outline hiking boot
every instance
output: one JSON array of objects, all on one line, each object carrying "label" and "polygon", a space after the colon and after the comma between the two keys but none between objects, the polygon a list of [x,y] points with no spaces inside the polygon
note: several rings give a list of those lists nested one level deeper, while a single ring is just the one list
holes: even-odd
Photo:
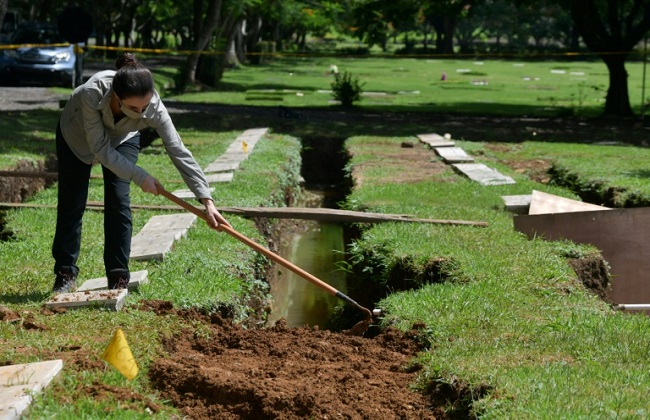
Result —
[{"label": "hiking boot", "polygon": [[71,266],[62,266],[59,270],[56,276],[53,288],[53,293],[70,293],[75,291],[77,287],[76,280],[78,270]]},{"label": "hiking boot", "polygon": [[108,290],[121,289],[126,289],[130,280],[130,272],[126,269],[113,269],[109,271],[107,276],[108,282]]}]

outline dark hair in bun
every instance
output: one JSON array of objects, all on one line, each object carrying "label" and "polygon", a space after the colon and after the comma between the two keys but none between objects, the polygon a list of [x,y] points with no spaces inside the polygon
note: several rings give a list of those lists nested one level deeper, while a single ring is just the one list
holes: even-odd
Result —
[{"label": "dark hair in bun", "polygon": [[124,99],[135,96],[140,97],[146,96],[154,91],[154,85],[153,78],[149,70],[141,64],[136,58],[134,54],[128,53],[124,53],[115,61],[115,67],[117,71],[113,79],[113,90],[120,99]]}]

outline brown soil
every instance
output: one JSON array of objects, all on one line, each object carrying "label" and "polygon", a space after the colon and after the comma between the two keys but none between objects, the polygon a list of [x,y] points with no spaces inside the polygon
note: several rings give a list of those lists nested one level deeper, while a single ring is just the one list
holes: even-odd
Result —
[{"label": "brown soil", "polygon": [[[48,182],[45,178],[17,177],[10,177],[0,176],[0,202],[21,203],[34,194],[47,186]],[[47,164],[41,161],[37,162],[22,160],[17,163],[14,167],[6,170],[20,172],[41,172],[47,170]]]},{"label": "brown soil", "polygon": [[[447,170],[449,166],[442,162],[437,160],[433,151],[425,152],[423,150],[426,146],[420,143],[405,143],[395,146],[394,150],[390,151],[386,151],[381,147],[374,149],[373,153],[377,158],[375,160],[356,165],[352,169],[352,177],[357,188],[364,182],[362,172],[370,166],[385,168],[395,167],[390,180],[385,182],[396,183],[412,183],[421,182],[430,178]],[[404,165],[405,160],[409,162],[408,166]],[[371,142],[366,145],[372,147]],[[386,146],[381,142],[380,146]]]},{"label": "brown soil", "polygon": [[163,397],[182,410],[183,414],[193,419],[213,419],[364,418],[432,419],[446,416],[434,394],[425,394],[411,390],[421,367],[411,361],[421,348],[418,339],[418,326],[406,334],[390,328],[372,339],[310,328],[287,328],[283,320],[270,329],[248,330],[216,315],[210,317],[191,311],[176,311],[169,302],[150,301],[143,303],[140,309],[149,309],[160,315],[173,312],[183,317],[201,320],[208,329],[199,334],[189,330],[166,340],[165,346],[169,354],[154,361],[149,370],[149,377],[153,386],[158,389]]}]

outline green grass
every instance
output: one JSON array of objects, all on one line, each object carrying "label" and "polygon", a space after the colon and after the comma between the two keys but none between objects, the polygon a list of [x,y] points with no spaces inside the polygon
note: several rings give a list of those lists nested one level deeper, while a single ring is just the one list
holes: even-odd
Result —
[{"label": "green grass", "polygon": [[[213,311],[219,308],[229,308],[236,320],[245,320],[252,310],[245,303],[250,294],[267,294],[268,286],[260,280],[258,272],[266,261],[260,255],[228,235],[210,230],[201,219],[189,230],[187,238],[179,240],[163,261],[131,262],[131,271],[148,269],[150,282],[128,296],[124,310],[117,312],[93,309],[80,309],[53,316],[40,309],[49,296],[53,281],[53,261],[50,255],[56,213],[54,209],[20,209],[6,212],[6,229],[12,233],[12,239],[0,243],[0,272],[3,282],[0,292],[0,303],[20,312],[43,329],[25,329],[18,323],[0,322],[0,361],[4,364],[14,364],[59,358],[64,358],[63,380],[48,388],[31,407],[31,416],[38,418],[151,418],[171,418],[176,411],[150,390],[146,372],[153,358],[165,353],[161,341],[188,326],[200,334],[202,327],[175,315],[160,317],[149,311],[134,310],[142,300],[166,300],[181,308],[193,308]],[[300,145],[296,138],[272,133],[268,138],[259,142],[250,157],[242,163],[230,185],[217,185],[214,195],[217,205],[266,206],[283,205],[284,191],[298,183]],[[183,140],[203,167],[217,158],[241,132],[237,131],[213,132],[212,120],[194,116],[192,127],[179,130]],[[89,210],[85,213],[80,261],[80,280],[104,276],[103,259],[103,212]],[[123,328],[140,369],[139,380],[128,382],[114,369],[101,361],[100,357],[117,327]],[[157,141],[141,153],[139,163],[171,190],[184,187],[178,174]],[[226,215],[235,229],[261,243],[266,242],[250,219]],[[172,204],[164,198],[146,194],[132,185],[132,204]],[[170,213],[150,210],[134,210],[134,232],[138,232],[152,215]],[[36,204],[55,204],[56,187],[37,193],[29,202]],[[102,180],[91,180],[90,200],[103,200]],[[133,392],[133,403],[127,404],[123,398],[111,397],[111,388],[115,392]],[[148,405],[156,405],[160,411],[155,415],[146,414]],[[69,390],[84,389],[83,397],[77,399]]]},{"label": "green grass", "polygon": [[[419,183],[392,183],[395,167],[369,164],[364,171],[364,183],[347,199],[348,207],[442,219],[488,221],[488,228],[386,223],[367,230],[353,248],[353,261],[383,287],[397,268],[413,275],[415,290],[393,293],[380,303],[387,315],[383,324],[408,329],[415,322],[424,322],[431,349],[419,358],[425,367],[420,386],[436,381],[490,385],[490,394],[473,402],[475,412],[486,418],[646,418],[649,414],[650,375],[647,341],[650,325],[646,317],[615,313],[582,286],[566,263],[566,257],[595,254],[593,247],[528,239],[513,231],[511,216],[504,212],[500,195],[526,194],[535,189],[575,199],[577,194],[557,186],[533,183],[525,174],[514,173],[503,161],[545,159],[570,170],[585,183],[596,181],[648,197],[645,175],[646,149],[638,147],[529,142],[488,147],[492,143],[457,141],[460,147],[518,181],[513,185],[482,188],[448,170]],[[163,262],[132,262],[132,270],[148,269],[152,284],[129,296],[126,311],[79,310],[52,317],[39,310],[53,282],[50,252],[55,211],[47,209],[28,209],[6,212],[7,226],[14,239],[0,243],[0,302],[15,310],[28,311],[34,322],[47,329],[26,330],[15,324],[0,323],[0,362],[22,363],[57,357],[66,358],[64,378],[37,399],[31,411],[35,418],[169,418],[178,414],[150,391],[145,374],[152,359],[163,352],[161,341],[188,325],[176,316],[158,317],[147,311],[131,310],[143,299],[167,299],[179,306],[212,309],[222,305],[235,307],[237,319],[244,319],[249,309],[241,302],[252,289],[264,289],[252,271],[261,264],[261,257],[233,239],[208,229],[200,220]],[[388,96],[364,98],[361,109],[438,111],[544,115],[558,115],[570,109],[581,115],[597,113],[604,93],[591,88],[606,85],[607,75],[600,63],[524,63],[523,67],[504,61],[373,59],[336,59],[340,70],[358,75],[368,91],[387,91]],[[284,187],[297,183],[299,142],[286,132],[323,137],[349,136],[361,132],[394,132],[380,121],[366,128],[339,122],[295,120],[276,124],[272,141],[261,142],[230,184],[218,186],[214,194],[218,205],[265,206],[281,204]],[[332,77],[325,75],[332,59],[284,59],[259,67],[250,66],[226,73],[221,91],[189,94],[175,99],[240,104],[331,107],[328,94],[315,91],[328,88]],[[0,113],[0,168],[9,167],[21,159],[41,160],[53,152],[54,129],[59,111]],[[185,113],[173,115],[182,137],[202,167],[214,160],[241,131],[267,122],[256,116],[225,116]],[[117,327],[123,328],[141,369],[139,380],[127,383],[115,370],[96,361]],[[102,213],[89,210],[84,217],[83,250],[80,262],[83,278],[102,277]],[[368,135],[351,138],[346,145],[354,154],[351,166],[376,162],[378,152],[415,138]],[[169,189],[185,188],[158,142],[142,152],[139,162]],[[138,393],[132,404],[100,396],[76,398],[69,390],[84,389],[83,396],[102,385]],[[432,284],[422,280],[424,267],[437,257],[446,261],[440,266],[447,282]],[[633,107],[639,101],[640,65],[628,64]],[[253,223],[238,217],[228,217],[238,231],[263,242]],[[163,198],[145,194],[133,185],[133,204],[170,204]],[[29,201],[39,204],[56,204],[55,189],[45,190]],[[135,209],[135,232],[156,212]],[[91,180],[90,200],[102,200],[101,180]],[[269,102],[246,100],[247,94],[275,97]],[[585,71],[589,81],[571,80],[571,72]],[[159,414],[145,414],[148,402],[161,406]],[[472,79],[488,79],[489,85],[471,85]],[[409,132],[429,130],[404,123]],[[450,78],[443,84],[438,78],[444,70]],[[538,74],[541,80],[522,80]],[[169,81],[173,71],[163,68]],[[565,74],[550,73],[563,67]],[[455,72],[468,67],[472,73]],[[421,93],[398,94],[401,90]]]},{"label": "green grass", "polygon": [[[437,179],[398,185],[390,183],[391,171],[363,171],[364,183],[347,198],[351,205],[395,213],[417,212],[420,216],[488,221],[488,228],[393,223],[377,225],[365,231],[353,248],[358,267],[381,285],[390,283],[391,273],[398,267],[410,266],[412,276],[430,260],[440,258],[450,261],[444,268],[445,282],[429,284],[422,282],[414,290],[392,293],[380,303],[386,314],[382,324],[408,329],[417,321],[426,324],[424,334],[431,348],[420,357],[425,369],[421,379],[422,387],[430,381],[463,381],[472,386],[488,385],[492,389],[485,398],[475,397],[473,412],[483,418],[646,418],[650,412],[647,396],[650,391],[649,347],[650,321],[647,317],[617,313],[584,288],[566,262],[568,255],[589,255],[596,250],[563,242],[530,241],[513,229],[511,215],[504,211],[500,196],[538,189],[560,189],[534,183],[502,166],[500,172],[513,176],[518,184],[485,188],[453,173],[444,173]],[[383,144],[387,149],[405,139],[381,139],[356,136],[345,143],[353,157],[350,168],[378,159]]]},{"label": "green grass", "polygon": [[[184,101],[271,106],[304,107],[332,107],[331,83],[334,79],[328,72],[330,65],[336,64],[340,72],[346,71],[359,78],[367,95],[358,105],[366,110],[424,111],[543,116],[570,115],[593,116],[601,113],[610,78],[604,63],[597,61],[556,62],[552,61],[527,62],[490,59],[482,61],[473,60],[400,58],[284,57],[263,65],[243,67],[226,72],[219,88],[215,90],[187,94],[177,99]],[[630,76],[628,80],[631,104],[636,110],[640,110],[642,89],[642,63],[630,62],[626,66]],[[367,96],[372,92],[385,92],[380,96]],[[446,81],[440,80],[443,72],[448,76]]]},{"label": "green grass", "polygon": [[7,168],[13,166],[20,160],[30,160],[35,161],[40,160],[49,155],[55,153],[55,149],[53,139],[60,112],[39,110],[26,112],[27,111],[4,112],[0,113],[0,148],[0,168]]},{"label": "green grass", "polygon": [[[471,143],[462,143],[466,150],[482,150],[486,157],[497,161],[506,159],[518,161],[544,159],[552,163],[562,179],[557,181],[577,192],[585,191],[594,195],[599,195],[603,201],[608,200],[607,205],[619,207],[646,206],[650,203],[650,172],[647,164],[650,157],[650,150],[644,147],[633,147],[626,145],[607,144],[603,145],[568,143],[551,143],[529,141],[517,144],[503,145],[498,148],[486,148],[486,143],[479,142]],[[614,190],[613,197],[608,197]]]}]

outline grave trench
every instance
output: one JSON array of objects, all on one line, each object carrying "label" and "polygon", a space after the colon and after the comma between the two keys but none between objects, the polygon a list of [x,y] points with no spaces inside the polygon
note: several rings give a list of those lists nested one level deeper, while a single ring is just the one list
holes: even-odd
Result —
[{"label": "grave trench", "polygon": [[[447,273],[456,265],[454,261],[434,257],[422,268],[412,261],[403,261],[390,269],[387,284],[381,284],[366,273],[365,267],[350,265],[348,250],[353,241],[361,237],[362,231],[358,224],[346,223],[334,223],[338,231],[335,235],[341,235],[342,248],[334,251],[324,246],[319,249],[322,254],[340,253],[344,265],[353,270],[335,281],[344,282],[335,284],[328,281],[332,276],[332,271],[339,267],[308,267],[309,261],[305,262],[301,255],[303,251],[310,252],[309,246],[295,245],[294,240],[310,235],[309,231],[329,229],[323,222],[284,220],[279,221],[277,230],[288,232],[279,242],[285,245],[278,250],[280,255],[346,294],[361,305],[372,310],[378,302],[390,293],[420,288],[425,284],[446,281]],[[333,208],[338,208],[338,204],[345,200],[353,184],[350,174],[345,171],[349,158],[344,149],[345,138],[315,138],[301,138],[302,146],[301,156],[302,160],[301,174],[305,181],[304,188],[307,196],[313,199],[312,203],[296,203],[295,206]],[[320,290],[306,280],[296,276],[292,281],[306,285],[304,295],[298,299],[314,299],[313,295],[327,295],[330,308],[327,312],[317,308],[312,315],[305,316],[313,322],[307,324],[337,331],[348,329],[358,322],[363,320],[364,316],[359,310]],[[293,274],[279,266],[273,266],[268,279],[274,299],[297,299],[290,296],[276,296],[274,286],[280,281],[276,275],[279,271],[281,277]],[[364,336],[371,337],[379,333],[378,327],[371,326]],[[299,314],[296,319],[286,319],[289,326],[301,326]],[[271,325],[280,317],[272,311],[266,325]],[[319,237],[318,233],[306,240],[331,240],[327,235]],[[292,246],[298,248],[298,252],[290,253]]]},{"label": "grave trench", "polygon": [[[47,188],[55,182],[54,178],[0,176],[0,202],[7,203],[23,203],[37,192]],[[27,172],[57,172],[57,162],[55,157],[51,157],[47,159],[39,161],[27,160],[20,160],[12,167],[6,171]],[[6,211],[0,210],[0,242],[11,240],[14,236],[12,231],[6,229]]]}]

